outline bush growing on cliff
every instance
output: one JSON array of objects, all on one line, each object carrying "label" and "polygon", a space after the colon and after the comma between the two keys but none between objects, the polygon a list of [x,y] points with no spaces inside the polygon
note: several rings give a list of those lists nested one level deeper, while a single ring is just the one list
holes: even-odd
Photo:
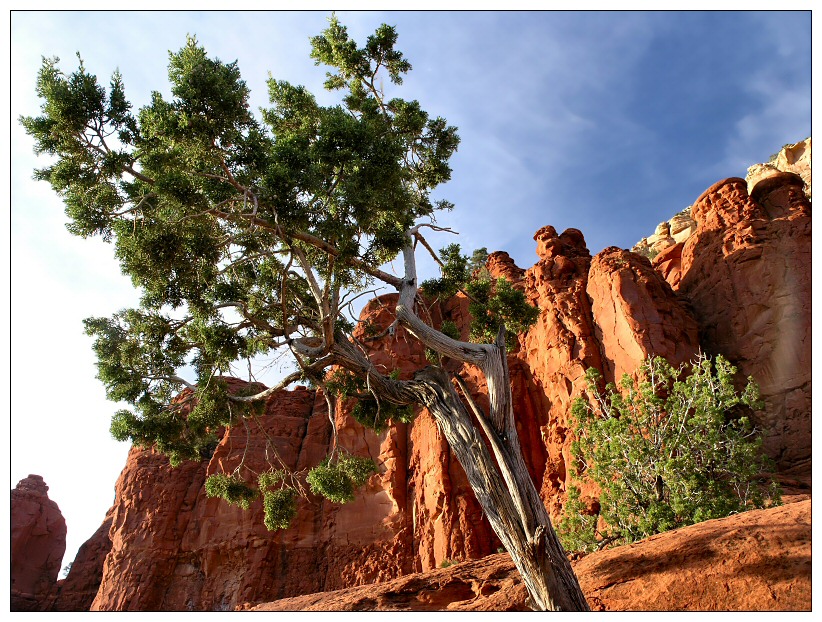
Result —
[{"label": "bush growing on cliff", "polygon": [[[470,258],[462,254],[459,244],[451,244],[440,250],[442,274],[440,278],[426,280],[421,285],[422,292],[431,299],[448,299],[459,291],[469,298],[469,309],[472,319],[470,338],[474,343],[492,342],[496,339],[501,321],[507,330],[505,336],[509,349],[514,347],[517,336],[535,323],[539,315],[539,309],[530,304],[522,291],[518,290],[505,278],[492,279],[483,265],[488,257],[486,248],[476,249]],[[448,334],[445,322],[441,332]]]},{"label": "bush growing on cliff", "polygon": [[326,459],[309,472],[307,479],[312,491],[338,503],[345,503],[353,500],[354,490],[364,484],[372,474],[378,471],[376,466],[372,460],[341,452],[336,460]]},{"label": "bush growing on cliff", "polygon": [[780,490],[774,482],[765,492],[759,480],[774,465],[762,452],[762,439],[748,417],[749,410],[761,407],[757,384],[750,378],[741,394],[734,390],[733,377],[737,370],[721,355],[712,360],[703,354],[691,365],[676,369],[660,357],[645,360],[637,372],[638,382],[625,375],[618,390],[612,383],[599,391],[600,375],[594,368],[587,371],[587,396],[578,398],[573,407],[576,440],[572,446],[579,480],[595,482],[600,487],[599,512],[592,512],[581,502],[579,489],[571,485],[558,531],[567,549],[592,551],[609,543],[627,543],[682,526],[780,502]]},{"label": "bush growing on cliff", "polygon": [[216,473],[211,475],[206,479],[205,488],[207,496],[221,498],[233,505],[236,505],[244,509],[248,509],[250,505],[260,494],[259,490],[248,485],[243,479],[236,475],[227,475],[223,473]]}]

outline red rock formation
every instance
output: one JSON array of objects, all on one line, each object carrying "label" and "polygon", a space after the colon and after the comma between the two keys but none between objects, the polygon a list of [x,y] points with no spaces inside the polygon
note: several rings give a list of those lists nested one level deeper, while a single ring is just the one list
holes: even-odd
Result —
[{"label": "red rock formation", "polygon": [[[372,577],[382,580],[415,571],[423,571],[438,567],[445,560],[476,558],[492,553],[499,545],[471,490],[463,469],[456,460],[430,414],[421,408],[412,425],[401,424],[380,435],[364,428],[349,416],[349,409],[338,408],[337,426],[340,445],[359,453],[358,448],[370,442],[371,454],[385,465],[381,486],[372,493],[384,497],[383,507],[391,511],[382,520],[398,533],[395,539],[408,543],[406,548],[393,547],[393,563],[386,566],[397,573],[388,576],[385,569]],[[365,342],[369,355],[377,366],[384,365],[386,370],[399,369],[401,378],[411,378],[414,372],[429,365],[422,345],[399,327],[394,333],[378,340]],[[470,320],[465,297],[460,295],[443,306],[431,305],[419,312],[435,325],[440,325],[443,315],[455,322],[467,340]],[[363,324],[380,333],[393,323],[397,296],[391,293],[368,304],[361,315]],[[368,581],[351,582],[363,562],[359,561],[349,570],[349,579],[339,586],[364,583]],[[357,517],[357,524],[373,524],[375,513],[373,509]],[[355,509],[347,505],[337,509],[338,516],[348,516]],[[348,538],[345,528],[336,532],[340,538]],[[358,330],[355,334],[359,339],[365,336]]]},{"label": "red rock formation", "polygon": [[[523,367],[522,374],[525,380],[518,391],[527,391],[539,429],[539,436],[544,448],[546,462],[538,489],[550,513],[555,516],[559,513],[572,459],[570,453],[569,416],[572,403],[583,387],[582,380],[587,367],[603,368],[599,346],[594,337],[594,324],[590,301],[586,292],[587,281],[591,258],[582,235],[578,230],[570,229],[558,235],[553,227],[547,226],[536,232],[538,262],[524,273],[524,292],[532,304],[540,308],[540,315],[535,325],[524,335],[520,336],[520,347],[517,355]],[[537,388],[534,392],[527,389],[531,383]],[[521,399],[515,394],[514,401],[518,405]]]},{"label": "red rock formation", "polygon": [[739,367],[741,377],[753,376],[759,385],[766,405],[757,422],[766,434],[765,447],[782,468],[809,468],[811,453],[811,208],[799,177],[790,173],[780,173],[760,181],[749,197],[745,181],[738,178],[723,180],[706,190],[693,206],[693,215],[698,224],[697,232],[683,245],[680,291],[689,300],[700,327],[700,340],[705,351],[712,354],[722,353]]},{"label": "red rock formation", "polygon": [[11,611],[37,611],[44,610],[55,589],[66,545],[66,522],[57,504],[48,497],[48,487],[40,475],[30,475],[18,483],[11,493],[11,569]]},{"label": "red rock formation", "polygon": [[[650,355],[662,356],[675,364],[689,360],[699,350],[696,324],[683,303],[646,259],[636,254],[610,247],[591,259],[581,232],[572,228],[559,235],[549,225],[536,232],[538,263],[525,272],[521,285],[530,301],[541,310],[538,321],[521,339],[515,362],[510,361],[514,398],[522,422],[527,421],[531,431],[521,435],[524,455],[530,462],[543,499],[554,519],[561,513],[565,491],[572,475],[571,437],[571,406],[584,387],[584,373],[590,367],[596,367],[610,381],[632,372]],[[492,276],[497,276],[495,265],[504,265],[507,274],[516,274],[516,267],[506,262],[488,263]],[[583,496],[592,505],[598,491],[590,486],[583,486]]]},{"label": "red rock formation", "polygon": [[488,271],[495,278],[504,277],[516,287],[521,288],[521,284],[526,271],[518,267],[507,252],[499,251],[489,254],[486,264]]},{"label": "red rock formation", "polygon": [[[272,598],[323,589],[322,570],[328,566],[316,536],[323,513],[313,510],[316,500],[299,503],[296,529],[270,534],[263,525],[261,501],[256,501],[247,513],[218,499],[207,499],[203,485],[205,478],[220,465],[230,473],[248,448],[245,467],[257,473],[267,469],[266,436],[287,465],[298,471],[321,460],[327,450],[329,425],[325,411],[315,409],[315,392],[302,390],[276,394],[268,401],[266,414],[248,425],[260,425],[249,437],[243,425],[226,434],[209,462],[186,462],[172,469],[166,457],[151,450],[131,449],[126,467],[117,482],[111,534],[112,547],[104,566],[102,583],[91,608],[95,610],[180,610],[225,609],[260,594],[270,594]],[[310,568],[313,572],[300,572],[297,568]]]},{"label": "red rock formation", "polygon": [[[164,457],[134,449],[117,486],[109,553],[93,609],[229,609],[240,603],[389,581],[410,573],[436,569],[445,561],[484,557],[500,546],[483,515],[461,469],[429,414],[421,410],[412,424],[399,424],[377,435],[352,419],[348,403],[336,403],[334,424],[338,446],[358,455],[372,457],[380,468],[352,503],[338,506],[312,496],[299,502],[295,526],[283,533],[266,532],[259,500],[248,513],[206,496],[201,486],[208,473],[236,468],[244,454],[248,474],[266,469],[266,434],[290,469],[306,471],[331,451],[332,428],[323,396],[301,389],[273,396],[249,437],[240,426],[226,434],[210,461],[171,469]],[[707,350],[727,354],[744,368],[765,371],[770,384],[757,377],[771,403],[772,437],[792,446],[781,453],[789,464],[810,456],[809,347],[810,305],[795,307],[794,289],[810,294],[809,270],[800,271],[797,264],[810,259],[810,213],[789,178],[770,179],[750,199],[736,181],[715,185],[693,208],[700,228],[687,242],[662,252],[654,263],[680,291],[677,295],[645,258],[611,247],[592,259],[580,232],[571,228],[560,235],[548,226],[536,233],[538,263],[526,271],[517,267],[506,253],[492,253],[487,264],[491,277],[508,277],[541,311],[537,323],[516,343],[509,365],[522,450],[532,477],[553,517],[559,516],[572,472],[570,411],[588,367],[598,367],[609,381],[636,368],[649,354],[664,356],[675,364],[689,359],[698,349],[697,325]],[[427,364],[424,348],[401,328],[388,332],[397,295],[387,295],[367,304],[356,333],[376,364],[407,378]],[[422,302],[417,311],[435,327],[445,319],[453,321],[467,340],[470,321],[467,298],[460,295],[445,303]],[[487,390],[475,369],[449,362],[447,368],[462,375],[480,405],[487,403]],[[596,489],[582,489],[589,505],[595,503]],[[786,372],[776,364],[795,358]],[[810,485],[798,472],[798,485]],[[724,290],[736,292],[730,302]],[[700,322],[693,320],[688,300]]]},{"label": "red rock formation", "polygon": [[110,529],[113,521],[113,507],[108,513],[103,523],[88,541],[84,543],[79,549],[68,574],[65,578],[57,582],[57,593],[46,609],[50,611],[88,611],[99,589],[102,579],[105,559],[111,549]]},{"label": "red rock formation", "polygon": [[[592,609],[611,611],[810,611],[812,603],[811,562],[811,501],[807,500],[772,509],[751,511],[721,519],[712,520],[655,536],[633,544],[590,554],[571,563]],[[499,554],[422,574],[410,575],[387,583],[309,595],[256,605],[245,605],[240,609],[259,611],[525,611],[526,590],[507,554]]]},{"label": "red rock formation", "polygon": [[603,354],[603,374],[610,380],[619,380],[625,374],[633,374],[639,363],[649,355],[662,356],[675,366],[691,361],[699,351],[698,331],[696,323],[669,285],[644,257],[615,247],[605,249],[593,259],[588,279],[587,292],[592,302],[592,309],[595,325],[595,333]]},{"label": "red rock formation", "polygon": [[662,251],[655,257],[651,260],[654,267],[673,288],[677,289],[681,280],[681,258],[684,242],[680,242]]}]

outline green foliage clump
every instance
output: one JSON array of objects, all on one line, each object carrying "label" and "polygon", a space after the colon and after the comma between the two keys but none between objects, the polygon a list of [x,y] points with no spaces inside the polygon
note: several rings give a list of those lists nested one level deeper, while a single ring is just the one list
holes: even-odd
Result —
[{"label": "green foliage clump", "polygon": [[213,474],[206,479],[205,486],[207,496],[221,498],[231,504],[247,510],[252,502],[263,495],[264,524],[269,531],[287,529],[296,513],[296,503],[297,493],[295,489],[285,484],[286,474],[285,470],[276,470],[272,469],[259,475],[257,481],[259,488],[253,488],[238,476],[221,473]]},{"label": "green foliage clump", "polygon": [[371,475],[378,472],[377,466],[372,459],[360,457],[345,453],[338,456],[337,466],[352,482],[355,487],[359,487],[363,485],[367,482]]},{"label": "green foliage clump", "polygon": [[[736,369],[721,355],[712,360],[702,355],[690,367],[674,368],[661,357],[646,360],[638,371],[638,382],[624,375],[620,391],[611,383],[601,392],[597,387],[601,377],[595,369],[587,370],[588,398],[578,398],[573,407],[576,439],[571,448],[578,462],[577,477],[600,485],[600,516],[585,516],[577,488],[569,488],[568,504],[559,531],[569,549],[593,550],[603,542],[629,543],[653,534],[742,511],[781,503],[779,487],[773,482],[765,491],[759,480],[774,465],[762,451],[762,439],[748,417],[751,410],[760,407],[758,387],[751,377],[741,394],[734,389],[733,380]],[[597,529],[604,522],[604,531]]]},{"label": "green foliage clump", "polygon": [[568,488],[566,501],[563,507],[563,516],[557,524],[557,533],[565,550],[570,551],[584,551],[589,552],[597,549],[601,541],[601,537],[597,530],[599,514],[591,511],[581,500],[581,492],[579,488],[573,485]]},{"label": "green foliage clump", "polygon": [[288,487],[284,487],[279,489],[271,491],[266,491],[263,496],[264,522],[266,528],[270,531],[287,529],[296,513],[296,491],[292,488]]},{"label": "green foliage clump", "polygon": [[[413,405],[398,405],[385,400],[377,400],[369,390],[365,380],[338,368],[325,377],[324,388],[331,394],[344,398],[356,398],[357,400],[352,409],[352,417],[362,425],[378,432],[385,430],[391,421],[409,423],[416,417]],[[399,370],[394,370],[390,376],[394,380],[398,379]]]},{"label": "green foliage clump", "polygon": [[530,326],[534,324],[539,316],[539,308],[531,306],[523,292],[514,288],[507,279],[501,277],[496,280],[476,280],[466,284],[466,291],[472,298],[469,308],[472,317],[471,338],[474,342],[492,342],[496,340],[500,325],[504,325],[506,329],[506,342],[510,350],[516,344],[516,335],[527,331]]},{"label": "green foliage clump", "polygon": [[471,258],[461,254],[460,245],[452,244],[441,249],[440,253],[443,264],[441,268],[442,274],[441,278],[425,280],[421,285],[422,292],[428,297],[444,300],[463,290],[470,298],[469,311],[472,317],[470,336],[472,341],[480,343],[495,343],[501,325],[506,328],[506,342],[510,350],[516,342],[516,335],[526,331],[539,317],[539,309],[530,305],[524,294],[503,277],[493,280],[483,268],[488,255],[485,248],[474,251]]},{"label": "green foliage clump", "polygon": [[258,485],[260,490],[264,492],[275,489],[274,488],[279,484],[285,481],[287,475],[285,470],[281,469],[271,469],[258,475]]},{"label": "green foliage clump", "polygon": [[235,475],[230,476],[223,473],[215,473],[207,478],[205,484],[206,495],[211,498],[215,497],[222,498],[230,504],[235,505],[247,510],[252,502],[259,497],[260,491],[250,486],[243,480],[239,477]]},{"label": "green foliage clump", "polygon": [[396,422],[408,423],[412,422],[415,416],[415,411],[413,405],[396,405],[386,400],[366,399],[360,399],[354,406],[351,413],[353,418],[362,425],[374,430],[379,433],[385,430],[391,421]]},{"label": "green foliage clump", "polygon": [[436,279],[429,279],[422,282],[421,287],[423,293],[430,298],[438,298],[444,301],[454,296],[470,278],[469,261],[467,256],[463,255],[459,244],[450,244],[440,250],[440,258],[442,262],[441,272],[442,276]]},{"label": "green foliage clump", "polygon": [[343,369],[335,369],[327,374],[324,380],[324,390],[329,394],[344,398],[353,397],[367,392],[367,386],[365,380]]},{"label": "green foliage clump", "polygon": [[473,274],[479,272],[479,277],[487,277],[488,273],[486,265],[489,254],[486,247],[482,247],[474,250],[468,262],[468,270]]},{"label": "green foliage clump", "polygon": [[455,322],[448,320],[444,320],[441,325],[440,330],[443,334],[456,340],[460,339],[460,332]]},{"label": "green foliage clump", "polygon": [[323,496],[336,503],[346,503],[352,501],[354,497],[354,490],[364,484],[372,474],[377,472],[376,464],[371,459],[354,456],[346,453],[341,453],[334,462],[328,457],[310,471],[306,479],[313,493]]}]

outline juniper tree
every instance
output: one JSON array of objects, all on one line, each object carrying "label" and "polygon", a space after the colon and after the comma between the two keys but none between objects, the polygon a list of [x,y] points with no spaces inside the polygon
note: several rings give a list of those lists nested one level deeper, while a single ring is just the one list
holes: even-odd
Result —
[{"label": "juniper tree", "polygon": [[625,544],[661,532],[742,511],[780,504],[780,490],[774,482],[764,491],[760,480],[773,469],[773,463],[762,451],[762,436],[749,419],[752,410],[761,408],[758,386],[750,376],[742,393],[736,392],[733,381],[737,369],[723,357],[699,355],[693,363],[675,368],[661,357],[648,358],[638,368],[635,379],[626,374],[621,380],[619,389],[611,382],[601,391],[601,375],[593,368],[586,371],[587,393],[575,400],[572,411],[575,440],[571,448],[576,462],[576,479],[595,483],[601,491],[598,511],[591,513],[581,501],[579,488],[570,485],[564,518],[559,523],[560,534],[569,548],[591,551],[611,543]]},{"label": "juniper tree", "polygon": [[[327,30],[311,39],[311,58],[330,67],[324,87],[341,94],[338,105],[324,106],[304,87],[269,78],[269,104],[257,118],[248,107],[249,92],[236,64],[210,58],[193,37],[169,59],[170,100],[154,91],[150,103],[133,113],[119,72],[105,89],[82,65],[66,76],[55,59],[44,59],[37,83],[43,114],[20,119],[39,152],[53,156],[49,165],[34,172],[63,198],[71,233],[85,237],[98,235],[113,244],[116,258],[141,294],[139,307],[86,322],[109,399],[132,405],[114,415],[111,428],[114,437],[165,452],[173,462],[202,458],[216,444],[216,430],[255,415],[268,396],[302,379],[317,384],[362,399],[361,413],[382,412],[375,425],[407,417],[412,406],[430,410],[466,473],[487,518],[518,567],[536,608],[574,610],[588,607],[524,462],[519,447],[506,358],[505,331],[534,320],[523,297],[503,282],[476,285],[473,309],[481,323],[475,335],[494,335],[493,343],[467,343],[434,328],[420,318],[415,248],[431,249],[422,232],[437,229],[435,213],[454,207],[446,201],[432,202],[431,190],[450,178],[449,160],[459,144],[456,128],[424,111],[418,101],[385,96],[383,77],[396,87],[412,66],[396,48],[396,30],[383,24],[360,48],[334,17]],[[437,355],[435,363],[407,381],[377,368],[352,336],[351,300],[380,284],[399,291],[395,322]],[[210,478],[207,493],[246,506],[262,494],[268,528],[287,527],[301,483],[280,464],[251,482],[235,471]],[[313,469],[306,479],[312,490],[344,503],[374,466],[338,450]],[[298,369],[268,389],[253,385],[238,395],[221,380],[235,362],[279,352],[291,353]],[[474,404],[459,377],[451,377],[440,364],[445,357],[477,366],[487,379],[490,407],[485,413]],[[440,288],[469,289],[468,260],[452,247],[446,252]],[[381,267],[401,254],[405,274],[396,277]],[[466,266],[457,275],[447,262]]]}]

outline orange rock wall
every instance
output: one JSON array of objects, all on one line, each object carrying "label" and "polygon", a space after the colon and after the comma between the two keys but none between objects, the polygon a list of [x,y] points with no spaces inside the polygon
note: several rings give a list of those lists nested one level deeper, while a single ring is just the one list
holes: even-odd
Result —
[{"label": "orange rock wall", "polygon": [[765,178],[755,186],[749,197],[746,182],[739,178],[724,179],[706,190],[691,209],[699,227],[682,249],[681,281],[677,289],[690,304],[700,328],[700,341],[705,351],[712,354],[722,353],[740,369],[740,382],[751,375],[760,386],[766,406],[756,421],[765,433],[765,448],[782,470],[809,471],[811,452],[811,206],[804,192],[802,179],[789,172]]},{"label": "orange rock wall", "polygon": [[[515,402],[522,422],[527,421],[534,431],[520,436],[526,459],[543,461],[533,470],[542,471],[537,484],[547,508],[555,519],[561,513],[566,491],[575,471],[571,454],[572,432],[571,407],[585,386],[584,374],[590,366],[600,370],[606,381],[618,380],[626,373],[631,373],[650,355],[663,356],[675,365],[690,360],[699,349],[697,326],[688,308],[645,257],[613,247],[606,248],[592,259],[580,231],[571,228],[560,234],[548,225],[536,232],[538,263],[524,272],[520,285],[532,304],[539,307],[540,315],[536,324],[519,339],[519,350],[511,357],[519,364],[510,363]],[[502,265],[507,273],[516,273],[510,264],[492,254],[488,262],[493,276],[497,276],[495,266]],[[582,485],[583,498],[593,505],[597,494],[595,487]]]}]

